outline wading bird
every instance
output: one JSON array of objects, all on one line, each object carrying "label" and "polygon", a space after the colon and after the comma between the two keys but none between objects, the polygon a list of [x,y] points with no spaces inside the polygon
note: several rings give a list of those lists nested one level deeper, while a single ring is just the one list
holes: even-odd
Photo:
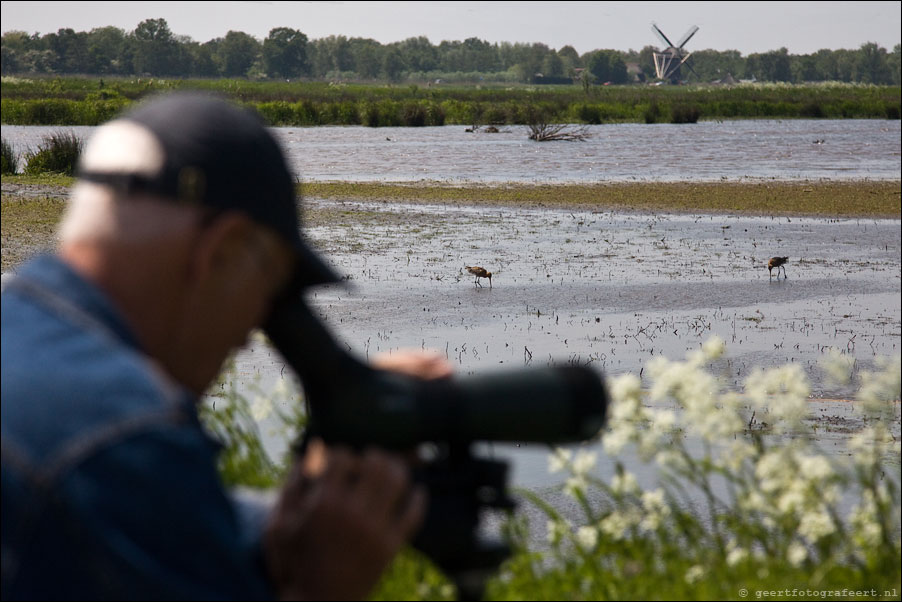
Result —
[{"label": "wading bird", "polygon": [[491,289],[492,283],[492,273],[481,267],[477,266],[465,266],[465,268],[468,272],[476,277],[475,284],[478,286],[482,286],[479,282],[479,278],[488,278]]},{"label": "wading bird", "polygon": [[785,280],[787,278],[784,264],[788,261],[788,257],[774,257],[769,260],[767,265],[769,272],[769,277],[772,277],[772,269],[777,268],[778,272],[777,277],[779,278],[780,269],[782,268]]}]

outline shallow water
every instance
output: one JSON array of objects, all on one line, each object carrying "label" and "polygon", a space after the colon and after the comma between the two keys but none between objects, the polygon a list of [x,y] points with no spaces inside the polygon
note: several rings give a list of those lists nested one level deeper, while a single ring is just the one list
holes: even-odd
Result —
[{"label": "shallow water", "polygon": [[[741,377],[745,356],[764,366],[796,361],[811,369],[830,347],[852,353],[862,361],[899,352],[900,234],[899,220],[880,221],[620,214],[541,210],[405,207],[350,204],[366,211],[402,211],[405,225],[368,226],[365,233],[352,226],[312,229],[309,234],[351,286],[333,286],[314,291],[314,302],[347,343],[362,354],[408,347],[442,349],[464,372],[484,370],[487,365],[560,362],[592,363],[609,371],[638,371],[648,358],[662,353],[676,359],[714,333],[727,341]],[[790,256],[786,278],[769,277],[765,261],[773,255]],[[492,288],[484,279],[480,288],[463,267],[480,264],[493,272]],[[823,389],[816,393],[829,396],[835,392]],[[422,221],[435,220],[431,228]]]},{"label": "shallow water", "polygon": [[[308,230],[307,234],[348,282],[311,291],[311,301],[341,340],[360,356],[412,347],[438,349],[464,374],[515,367],[573,363],[594,366],[607,374],[642,373],[646,361],[661,354],[677,360],[715,333],[727,342],[727,358],[711,368],[731,387],[739,387],[750,369],[798,362],[812,381],[814,396],[845,397],[849,392],[826,386],[816,365],[833,348],[856,357],[859,370],[871,367],[875,358],[900,352],[900,221],[597,213],[582,211],[505,209],[346,203],[347,210],[368,214],[368,220]],[[798,179],[900,179],[900,121],[763,121],[648,126],[632,124],[592,126],[593,137],[585,143],[531,144],[520,127],[497,134],[470,134],[461,125],[438,128],[276,128],[296,172],[307,180],[498,182],[713,181],[751,178]],[[498,445],[491,452],[513,460],[513,483],[542,488],[560,480],[547,472],[547,450],[539,446]],[[813,415],[835,417],[835,428],[818,430],[823,448],[842,454],[849,434],[861,425],[853,403],[813,401]],[[237,357],[240,378],[270,386],[286,368],[278,355],[257,341]],[[19,150],[36,145],[43,134],[60,128],[3,127],[3,135]],[[765,260],[774,255],[789,256],[788,278],[769,278]],[[463,266],[476,264],[493,271],[493,287],[477,287]],[[653,474],[627,457],[641,484],[651,487]],[[614,469],[613,460],[601,454],[597,475],[609,479]],[[274,455],[284,449],[285,440],[267,434],[267,446]],[[71,128],[86,136],[92,128]],[[898,417],[891,428],[899,437]]]},{"label": "shallow water", "polygon": [[[812,179],[899,179],[902,160],[900,120],[738,120],[734,121],[705,121],[695,124],[608,124],[587,127],[591,137],[584,142],[536,143],[528,140],[525,126],[507,126],[498,134],[467,133],[464,126],[409,128],[329,127],[285,127],[273,128],[286,151],[292,170],[302,179],[310,181],[336,180],[351,181],[436,181],[496,183],[508,182],[575,183],[635,181],[711,181],[765,178],[783,180]],[[57,126],[3,126],[3,136],[19,153],[36,148],[45,134],[65,128]],[[92,127],[68,127],[83,138],[91,133]]]},{"label": "shallow water", "polygon": [[[308,235],[347,282],[315,289],[308,296],[339,339],[361,358],[405,348],[438,349],[464,375],[518,367],[569,364],[591,365],[609,375],[642,372],[647,361],[659,355],[677,360],[715,334],[727,341],[727,358],[710,367],[731,388],[739,388],[752,368],[799,363],[811,380],[813,395],[820,398],[846,397],[852,392],[827,386],[817,363],[832,349],[856,357],[858,370],[870,369],[876,356],[890,356],[901,352],[900,221],[597,213],[560,210],[488,209],[348,202],[343,207],[369,215],[368,222],[309,229]],[[547,472],[547,449],[539,445],[498,445],[494,454],[513,459],[513,481],[522,486],[544,487],[560,480]],[[831,452],[841,453],[849,434],[862,426],[853,403],[822,401],[811,403],[814,417],[837,416],[836,428],[819,430]],[[245,361],[259,373],[273,377],[285,368],[277,355],[258,346]],[[492,286],[477,287],[463,266],[476,264],[493,271]],[[769,277],[765,262],[773,255],[789,256],[786,278]],[[614,461],[601,455],[597,474],[610,477]],[[641,481],[652,477],[647,469],[634,465]]]}]

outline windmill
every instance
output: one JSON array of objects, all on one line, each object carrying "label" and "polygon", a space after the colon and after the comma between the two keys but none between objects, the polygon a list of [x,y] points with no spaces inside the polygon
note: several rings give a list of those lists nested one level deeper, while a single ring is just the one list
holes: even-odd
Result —
[{"label": "windmill", "polygon": [[[684,50],[684,45],[698,32],[699,26],[692,26],[682,37],[675,46],[653,22],[652,29],[666,45],[664,50],[653,54],[657,78],[661,80],[669,79],[674,83],[678,83],[680,79],[680,68],[690,58],[691,53]],[[695,73],[691,66],[687,64],[688,69]]]}]

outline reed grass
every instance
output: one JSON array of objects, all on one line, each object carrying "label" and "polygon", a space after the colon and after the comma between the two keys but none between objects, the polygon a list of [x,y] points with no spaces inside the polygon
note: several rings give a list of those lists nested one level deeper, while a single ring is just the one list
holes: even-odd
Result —
[{"label": "reed grass", "polygon": [[10,143],[5,138],[0,143],[0,159],[2,159],[2,168],[0,168],[0,172],[3,175],[13,175],[17,173],[18,169],[18,157]]},{"label": "reed grass", "polygon": [[579,86],[518,86],[512,85],[444,86],[336,84],[324,82],[255,82],[243,80],[174,80],[138,78],[101,80],[86,78],[22,79],[5,77],[0,100],[0,118],[5,125],[98,125],[114,116],[131,103],[149,94],[181,89],[202,90],[221,94],[258,109],[273,125],[306,126],[324,125],[421,126],[452,124],[525,124],[537,111],[557,122],[588,123],[637,122],[693,122],[698,120],[748,118],[859,118],[899,119],[902,102],[900,87],[839,84],[803,85],[675,86],[612,86],[591,88],[588,94]]},{"label": "reed grass", "polygon": [[36,151],[26,154],[25,158],[26,164],[24,170],[26,174],[32,175],[50,172],[71,176],[75,174],[84,143],[80,138],[70,131],[59,131],[46,135]]}]

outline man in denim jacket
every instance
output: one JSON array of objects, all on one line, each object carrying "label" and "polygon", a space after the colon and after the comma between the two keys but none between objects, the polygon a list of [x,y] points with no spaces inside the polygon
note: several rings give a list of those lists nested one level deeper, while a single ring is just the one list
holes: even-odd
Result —
[{"label": "man in denim jacket", "polygon": [[[422,489],[412,486],[402,459],[374,450],[359,454],[314,442],[284,484],[275,506],[256,527],[246,522],[219,480],[216,468],[217,444],[202,431],[195,406],[230,351],[266,319],[271,304],[287,286],[307,286],[336,279],[300,238],[293,184],[278,144],[254,116],[223,101],[198,95],[178,94],[155,100],[98,129],[85,151],[56,254],[31,261],[7,282],[2,297],[2,598],[7,599],[258,599],[262,598],[359,599],[368,593],[391,558],[417,528],[426,506]],[[433,360],[413,358],[394,367],[421,375],[443,375],[446,368]]]}]

